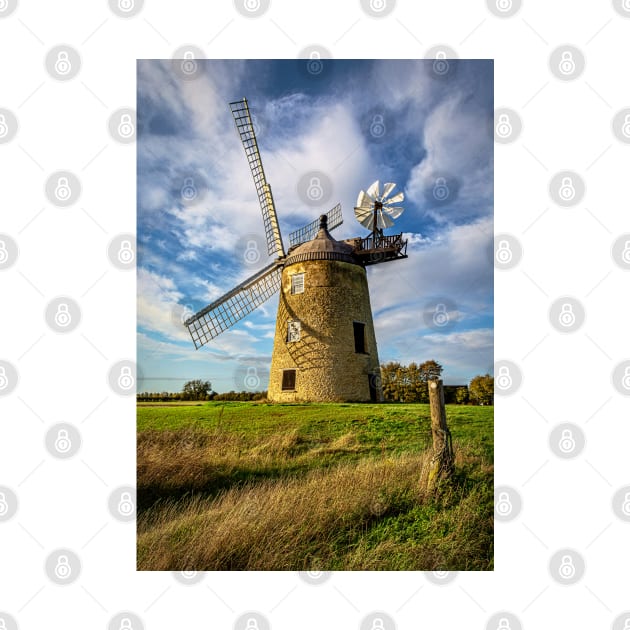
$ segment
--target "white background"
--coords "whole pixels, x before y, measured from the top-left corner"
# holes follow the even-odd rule
[[[630,356],[627,327],[630,274],[613,263],[611,243],[630,228],[627,208],[630,147],[617,140],[611,126],[614,115],[629,104],[630,19],[617,14],[611,2],[526,2],[512,18],[496,17],[481,0],[419,3],[399,0],[393,12],[379,20],[365,14],[358,1],[321,0],[310,4],[276,0],[262,17],[244,18],[230,2],[146,2],[140,14],[124,20],[111,12],[106,1],[22,2],[11,15],[0,19],[0,106],[14,112],[20,124],[16,138],[0,147],[0,231],[15,238],[21,251],[15,266],[0,272],[0,357],[18,367],[20,383],[10,395],[0,397],[0,484],[12,488],[20,500],[16,516],[0,525],[0,609],[15,617],[20,629],[106,627],[113,616],[124,609],[140,615],[146,628],[230,628],[243,612],[254,609],[266,615],[273,628],[359,628],[362,618],[378,609],[391,614],[399,628],[484,628],[495,611],[515,613],[525,628],[608,628],[630,604],[626,570],[630,562],[629,527],[612,511],[612,494],[630,482],[628,400],[614,388],[610,375],[617,364]],[[118,107],[135,107],[135,58],[167,58],[184,43],[197,44],[211,58],[292,58],[308,45],[322,44],[337,58],[416,58],[437,44],[448,44],[462,58],[495,58],[495,106],[514,109],[524,124],[516,142],[496,145],[495,231],[516,236],[525,256],[515,269],[496,271],[496,359],[512,360],[524,374],[520,390],[496,401],[496,484],[514,487],[524,507],[515,520],[496,523],[496,571],[458,574],[447,586],[434,585],[421,573],[335,573],[324,585],[310,586],[295,573],[209,573],[196,585],[182,585],[169,573],[135,573],[135,525],[113,519],[106,504],[112,490],[135,481],[135,413],[133,397],[117,396],[107,384],[108,369],[117,361],[135,357],[135,274],[116,269],[107,259],[107,245],[118,233],[135,233],[135,146],[116,143],[108,133],[107,119]],[[78,300],[82,313],[81,325],[70,334],[55,334],[44,321],[45,304],[62,294]],[[80,453],[68,460],[54,459],[44,448],[46,428],[61,421],[77,425],[83,438]],[[52,206],[43,192],[48,174],[64,168],[77,174],[83,187],[79,201],[66,209]],[[65,546],[79,554],[83,568],[79,580],[67,586],[53,585],[43,570],[48,553]],[[78,48],[83,62],[79,76],[65,83],[52,80],[43,61],[49,49],[64,42]],[[560,170],[574,170],[586,180],[586,197],[575,207],[561,208],[549,197],[548,182]],[[549,324],[550,303],[566,294],[583,302],[587,320],[578,331],[563,335]],[[564,546],[578,551],[587,562],[584,577],[572,586],[558,584],[549,573],[550,556]],[[566,421],[580,426],[586,435],[585,450],[573,459],[559,459],[548,446],[552,427]],[[587,59],[583,75],[563,83],[550,72],[549,57],[556,47],[567,42],[579,48]]]

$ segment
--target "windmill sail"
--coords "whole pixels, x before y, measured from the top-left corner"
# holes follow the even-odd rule
[[[280,288],[281,280],[282,266],[274,262],[246,280],[184,322],[190,332],[196,350],[232,326],[270,298]]]
[[[247,101],[244,97],[242,100],[230,103],[232,114],[245,151],[255,184],[262,213],[269,255],[284,256],[285,254],[270,185],[266,181],[265,175],[249,110]]]
[[[296,246],[302,243],[312,240],[317,234],[320,224],[320,217],[307,225],[291,233],[289,237],[290,246]],[[326,214],[327,218],[327,226],[329,231],[339,226],[343,223],[343,218],[341,210],[341,204],[338,204]]]

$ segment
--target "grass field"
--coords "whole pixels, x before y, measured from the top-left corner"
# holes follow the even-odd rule
[[[489,570],[493,569],[493,407],[446,406],[456,456],[456,475],[453,485],[436,496],[423,491],[421,476],[431,445],[429,405],[314,404],[292,405],[229,402],[192,404],[138,404],[138,570]]]

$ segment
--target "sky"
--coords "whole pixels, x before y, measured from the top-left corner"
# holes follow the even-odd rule
[[[332,233],[337,240],[368,234],[353,216],[357,195],[374,181],[394,182],[405,195],[404,213],[386,233],[405,233],[408,258],[370,266],[367,271],[380,362],[397,361],[405,364],[433,359],[444,365],[444,384],[466,384],[477,374],[493,373],[493,61],[453,60],[445,76],[433,72],[433,60],[326,60],[310,74],[307,60],[198,60],[196,71],[187,76],[173,60],[139,60],[137,104],[138,391],[181,391],[184,382],[197,378],[210,381],[215,392],[246,389],[244,376],[255,374],[265,390],[271,359],[278,295],[198,351],[182,321],[274,260],[267,257],[262,218],[248,164],[230,112],[229,102],[248,98],[267,181],[271,185],[285,248],[290,234],[341,202],[344,223]],[[306,194],[314,176],[321,187],[319,201]]]

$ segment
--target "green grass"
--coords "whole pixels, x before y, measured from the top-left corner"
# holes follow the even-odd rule
[[[143,569],[175,570],[260,569],[326,569],[487,570],[492,568],[493,463],[493,407],[447,406],[447,418],[456,451],[456,473],[453,485],[437,496],[423,493],[421,475],[431,444],[429,405],[315,404],[277,405],[260,403],[213,402],[192,406],[138,406],[138,568]]]

